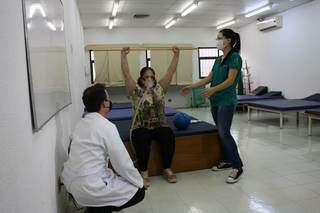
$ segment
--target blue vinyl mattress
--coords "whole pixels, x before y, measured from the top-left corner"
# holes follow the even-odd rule
[[[123,109],[112,109],[108,114],[106,118],[111,121],[120,120],[127,120],[132,118],[132,109],[130,108],[127,108]],[[176,114],[177,112],[176,110],[170,107],[165,107],[165,115],[168,116],[172,116]]]
[[[281,99],[285,98],[281,95],[275,96],[267,96],[263,95],[259,96],[253,95],[237,95],[237,100],[241,102],[242,100],[242,102],[247,101],[256,101],[261,100],[276,99]]]
[[[215,125],[202,121],[195,123],[191,123],[188,128],[184,130],[177,130],[173,124],[173,116],[169,116],[168,118],[167,116],[169,126],[171,127],[176,137],[181,136],[199,135],[200,134],[216,132],[217,130]],[[116,126],[119,132],[121,138],[124,142],[128,142],[129,140],[129,131],[131,123],[131,120],[118,120],[116,121],[112,121]],[[192,121],[197,119],[191,117]]]
[[[294,110],[305,110],[317,108],[320,108],[320,102],[303,100],[301,99],[282,99],[278,100],[267,100],[257,101],[249,103],[249,106],[255,107],[268,109],[273,110],[285,111]]]
[[[125,103],[113,103],[113,109],[131,109],[132,107],[131,103],[129,102]]]

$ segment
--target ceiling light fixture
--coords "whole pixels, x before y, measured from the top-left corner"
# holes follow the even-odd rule
[[[110,18],[109,21],[109,29],[111,30],[113,28],[114,24],[114,18]]]
[[[165,25],[166,30],[167,29],[174,25],[177,21],[177,19],[175,18],[173,19],[166,24]]]
[[[186,16],[188,14],[198,6],[199,2],[197,1],[195,1],[185,9],[181,14],[182,17]]]
[[[224,28],[228,26],[230,26],[236,23],[236,21],[234,20],[227,22],[217,26],[216,28],[219,30],[220,29]]]
[[[117,1],[114,1],[112,13],[112,17],[115,17],[118,11],[119,5],[119,0],[115,0]]]
[[[271,4],[266,6],[265,6],[252,11],[246,14],[245,15],[246,18],[248,18],[261,13],[269,10],[273,7],[272,6]]]

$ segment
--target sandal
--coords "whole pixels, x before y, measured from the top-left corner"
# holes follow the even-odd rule
[[[177,181],[177,177],[169,167],[168,169],[164,169],[164,174],[163,174],[165,179],[170,183],[176,183]]]

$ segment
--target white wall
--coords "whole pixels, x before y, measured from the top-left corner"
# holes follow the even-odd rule
[[[0,109],[0,147],[0,211],[4,213],[33,213],[37,212],[54,213],[63,213],[65,209],[65,198],[64,193],[58,193],[57,182],[62,164],[66,158],[66,148],[71,132],[82,113],[81,93],[86,85],[85,78],[82,28],[75,0],[64,0],[65,14],[65,25],[69,64],[70,80],[73,104],[69,106],[59,113],[46,124],[40,132],[33,133],[32,129],[28,85],[22,14],[21,0],[2,0],[0,10],[0,44],[1,48],[0,57],[0,96],[1,100]]]
[[[320,91],[320,63],[319,56],[320,44],[319,40],[320,36],[320,0],[316,0],[310,3],[294,8],[283,13],[283,28],[268,32],[259,32],[256,28],[255,23],[240,28],[240,32],[242,39],[242,57],[247,60],[251,72],[253,77],[254,85],[266,85],[273,90],[282,90],[287,98],[301,98]]]
[[[214,28],[175,28],[173,27],[167,30],[163,28],[114,28],[113,30],[103,29],[87,29],[84,31],[85,39],[85,44],[110,44],[133,43],[139,44],[142,43],[172,43],[170,44],[179,43],[192,44],[197,47],[215,46],[215,40],[217,32]],[[185,107],[190,106],[191,101],[190,97],[186,98],[179,95],[178,93],[179,87],[172,86],[169,90],[166,98],[167,105],[175,107]],[[118,101],[128,101],[124,88],[111,88],[110,91],[113,100]],[[197,51],[194,51],[193,58],[193,80],[196,81],[199,79],[198,56]]]

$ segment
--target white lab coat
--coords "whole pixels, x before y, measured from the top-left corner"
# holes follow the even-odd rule
[[[78,123],[73,134],[73,140],[71,145],[71,149],[68,160],[65,163],[61,178],[68,192],[70,192],[78,203],[83,206],[120,206],[126,203],[134,196],[138,189],[143,187],[143,179],[135,167],[120,137],[115,125],[98,113],[89,113]],[[112,170],[107,167],[107,163],[109,158],[114,169],[120,176],[114,174]]]

